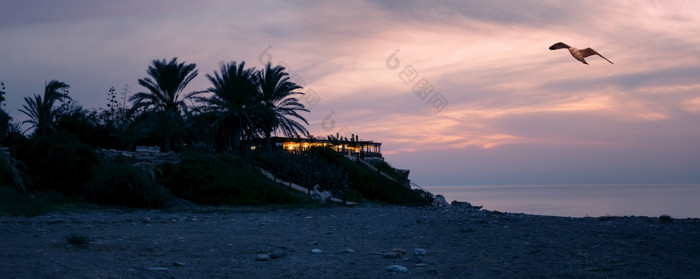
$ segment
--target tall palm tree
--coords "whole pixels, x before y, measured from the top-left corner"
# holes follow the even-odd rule
[[[147,73],[150,77],[137,80],[139,84],[149,90],[146,92],[139,92],[130,97],[129,101],[133,102],[131,112],[142,109],[155,115],[156,118],[160,117],[162,121],[157,121],[159,126],[156,131],[163,140],[161,151],[166,152],[170,151],[170,146],[174,136],[183,129],[181,112],[187,108],[185,101],[193,94],[182,95],[186,86],[199,74],[195,64],[178,63],[176,57],[169,61],[164,60],[152,60],[153,65],[148,67]]]
[[[306,119],[298,113],[299,111],[310,112],[294,95],[303,95],[303,92],[295,91],[303,88],[291,81],[283,66],[278,66],[272,67],[270,63],[267,63],[264,69],[258,72],[258,79],[260,87],[262,111],[259,116],[259,129],[266,140],[269,149],[270,146],[270,136],[275,132],[280,132],[285,136],[289,137],[308,136],[308,130],[299,121],[309,125]]]
[[[198,74],[198,70],[195,70],[196,64],[177,63],[177,56],[168,62],[165,59],[152,61],[153,65],[149,66],[147,70],[148,77],[138,80],[138,84],[148,89],[148,92],[139,92],[130,97],[129,101],[134,102],[132,108],[145,108],[146,110],[165,111],[172,110],[179,111],[187,107],[184,101],[187,98],[182,96],[184,89]]]
[[[22,122],[25,123],[29,123],[34,129],[34,136],[41,136],[46,134],[55,129],[54,125],[58,114],[58,110],[54,108],[55,102],[59,101],[63,102],[67,100],[72,100],[68,95],[68,91],[69,85],[63,82],[55,80],[52,80],[45,85],[44,96],[34,94],[34,98],[24,97],[26,104],[19,111],[31,118]]]
[[[234,62],[221,65],[220,73],[214,72],[214,75],[206,74],[212,85],[207,91],[214,94],[207,97],[198,97],[197,100],[206,104],[205,113],[212,113],[216,115],[215,126],[219,129],[219,133],[223,136],[223,149],[239,154],[240,148],[241,136],[244,129],[253,123],[253,112],[259,102],[257,85],[253,68],[245,69],[245,62],[242,62],[238,65]]]

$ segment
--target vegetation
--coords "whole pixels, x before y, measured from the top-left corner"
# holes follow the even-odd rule
[[[254,158],[255,164],[271,172],[277,177],[283,180],[292,182],[312,190],[317,184],[323,190],[331,191],[337,197],[344,195],[354,200],[358,199],[359,195],[349,187],[349,179],[348,174],[344,168],[337,164],[331,163],[319,156],[314,152],[306,152],[298,154],[291,153],[281,150],[276,150],[273,152],[268,152],[257,154]]]
[[[306,153],[292,154],[273,149],[270,143],[271,136],[308,137],[307,121],[301,113],[310,111],[299,101],[301,86],[291,81],[285,67],[268,64],[262,69],[247,68],[244,61],[223,64],[220,69],[206,76],[211,85],[206,91],[186,91],[186,87],[199,75],[195,65],[173,59],[152,60],[146,71],[147,76],[137,81],[144,90],[131,96],[126,85],[119,99],[114,86],[107,91],[107,108],[86,110],[69,97],[69,85],[63,81],[51,80],[45,84],[43,93],[24,98],[25,103],[19,111],[26,115],[29,129],[23,131],[0,106],[0,144],[4,147],[0,155],[0,213],[12,215],[34,215],[74,200],[87,201],[103,205],[154,208],[166,207],[174,196],[201,204],[252,205],[309,203],[309,198],[269,179],[259,172],[258,167],[270,170],[277,176],[311,189],[316,185],[350,201],[366,200],[400,204],[421,204],[425,202],[415,192],[328,149],[314,149]],[[136,145],[160,146],[161,152],[177,151],[184,152],[179,163],[165,163],[157,167],[156,177],[124,160],[105,161],[96,149],[133,150]],[[254,140],[267,143],[253,153],[246,145]],[[0,105],[4,102],[5,84],[0,82]]]
[[[144,170],[124,162],[104,162],[95,168],[93,176],[88,185],[87,193],[90,199],[98,204],[113,205],[119,205],[140,208],[160,208],[165,206],[168,202],[169,194],[167,190],[153,181]]]
[[[320,158],[324,158],[327,162],[341,166],[346,170],[350,179],[350,186],[358,192],[362,197],[379,202],[384,202],[394,204],[404,204],[423,205],[428,202],[416,192],[406,187],[395,181],[383,176],[348,159],[341,154],[327,148],[314,148]]]
[[[310,188],[318,184],[324,190],[328,190],[339,196],[344,194],[349,201],[357,201],[363,199],[394,204],[420,205],[426,204],[426,200],[413,190],[366,167],[348,159],[342,155],[328,148],[315,147],[306,152],[295,154],[283,152],[263,154],[256,157],[256,163],[282,179],[289,180],[305,187]]]
[[[93,147],[81,142],[75,135],[63,130],[59,130],[51,135],[41,136],[16,150],[17,158],[26,164],[29,175],[32,179],[30,188],[41,190],[55,190],[65,195],[70,195],[83,193],[86,185],[92,174],[92,167],[98,163],[99,158]]]
[[[198,75],[198,71],[195,70],[196,64],[177,63],[177,58],[173,58],[171,61],[161,60],[154,60],[152,66],[149,66],[147,72],[150,77],[139,79],[139,84],[147,89],[147,92],[139,92],[128,99],[133,102],[132,112],[142,109],[148,114],[147,120],[151,124],[152,130],[162,142],[161,150],[169,153],[173,139],[184,129],[184,120],[181,114],[187,107],[185,101],[189,96],[182,96],[185,87]]]
[[[240,151],[240,141],[247,124],[252,124],[256,106],[258,90],[254,78],[254,72],[250,69],[245,69],[245,61],[237,65],[235,61],[221,66],[220,73],[215,72],[214,75],[207,75],[207,77],[213,85],[207,91],[213,94],[208,97],[198,98],[197,100],[207,105],[202,110],[208,114],[214,115],[214,126],[220,150],[230,151],[237,155]]]
[[[50,132],[55,130],[54,124],[57,118],[58,110],[55,106],[57,102],[64,102],[72,100],[68,95],[68,91],[69,85],[63,82],[55,80],[53,80],[46,84],[43,97],[40,95],[34,95],[34,98],[25,97],[24,99],[26,103],[20,111],[30,118],[22,123],[29,123],[33,129],[34,127],[34,136],[37,137],[46,135]]]
[[[409,183],[408,179],[406,175],[401,173],[395,168],[385,161],[381,160],[372,160],[374,161],[369,161],[370,164],[381,171],[383,173],[387,175],[393,179],[401,183]]]
[[[5,93],[5,84],[2,82],[0,82],[0,143],[2,143],[6,138],[9,131],[11,118],[8,113],[4,110]]]
[[[62,195],[52,191],[39,191],[35,192],[30,195],[17,191],[15,188],[4,185],[0,185],[0,215],[7,216],[26,216],[30,217],[45,214],[55,209],[55,207],[62,203],[66,202]]]
[[[670,215],[664,214],[659,217],[659,221],[662,223],[673,223],[673,219]]]
[[[304,94],[296,91],[302,88],[289,80],[289,77],[283,66],[272,67],[270,63],[267,63],[264,70],[258,71],[258,80],[260,84],[261,100],[260,104],[262,113],[258,118],[258,123],[259,131],[266,140],[268,151],[270,148],[270,142],[271,134],[277,130],[287,137],[309,136],[307,129],[295,120],[299,120],[308,126],[308,123],[304,117],[298,114],[298,111],[310,112],[299,101],[295,96]]]
[[[196,203],[218,205],[225,204],[234,205],[296,204],[304,203],[306,199],[302,196],[287,189],[283,185],[275,183],[263,175],[256,169],[239,158],[222,155],[200,154],[190,153],[185,155],[182,161],[177,164],[164,164],[161,168],[163,175],[158,181],[165,186],[176,196]]]

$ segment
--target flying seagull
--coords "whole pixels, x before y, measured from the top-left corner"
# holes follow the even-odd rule
[[[568,49],[572,56],[576,59],[584,64],[589,64],[583,58],[593,55],[597,55],[609,62],[610,64],[615,64],[594,50],[590,48],[586,48],[580,50],[576,48],[568,46],[566,43],[558,42],[549,47],[550,50],[562,49],[563,48]]]

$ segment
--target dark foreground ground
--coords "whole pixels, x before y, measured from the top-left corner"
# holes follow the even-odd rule
[[[31,218],[0,217],[0,277],[5,278],[700,278],[700,219],[661,221],[657,218],[641,218],[637,217],[569,218],[506,214],[461,208],[444,209],[436,208],[364,207],[336,207],[291,209],[259,208],[205,208],[170,211],[135,211],[113,210],[69,211]],[[408,270],[404,273],[390,273],[386,267],[399,264]],[[425,250],[425,255],[415,256],[415,248]],[[256,257],[265,259],[270,254],[273,259],[257,262]],[[87,236],[87,244],[81,245],[81,236]]]

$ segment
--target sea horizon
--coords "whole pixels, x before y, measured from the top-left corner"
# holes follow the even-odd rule
[[[689,183],[679,184],[668,183],[664,184],[626,184],[550,184],[478,185],[424,186],[425,189],[436,195],[443,195],[449,203],[453,200],[467,202],[484,209],[505,212],[567,217],[635,216],[657,217],[663,215],[669,215],[674,218],[700,218],[700,205],[695,201],[700,195],[700,184]]]

